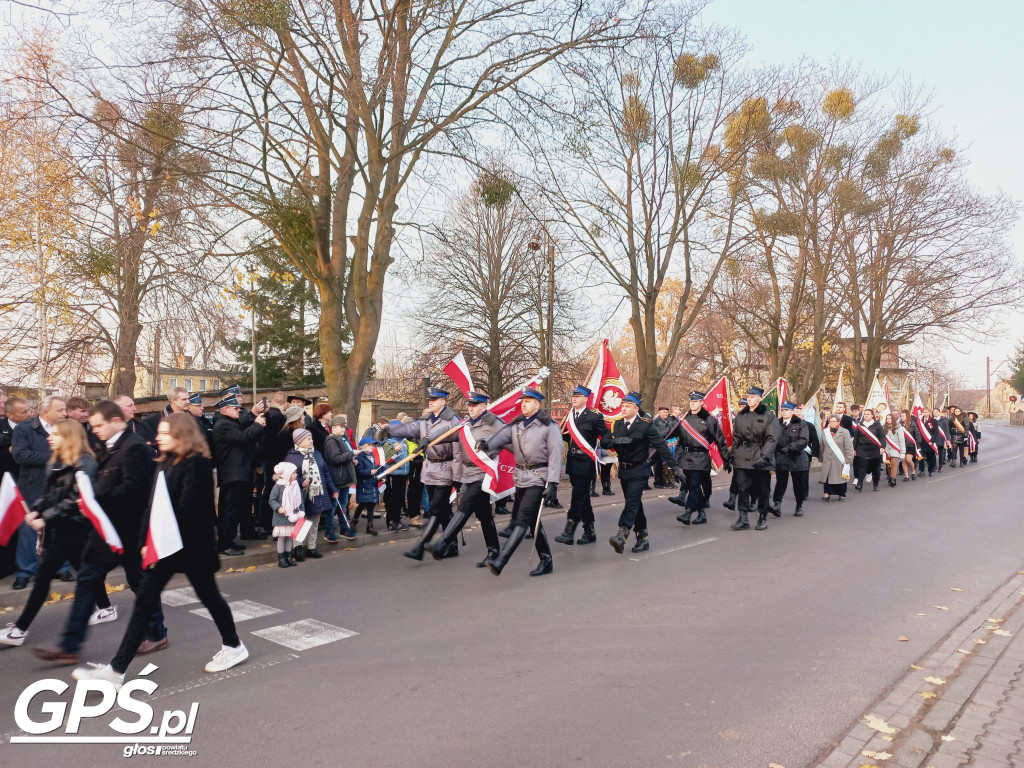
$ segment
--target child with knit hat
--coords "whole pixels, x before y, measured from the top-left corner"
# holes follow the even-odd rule
[[[272,534],[277,542],[278,566],[282,568],[296,565],[292,555],[292,535],[294,526],[305,514],[302,490],[297,479],[299,470],[290,462],[282,461],[274,467],[274,486],[270,493],[269,504],[273,511],[272,526]]]

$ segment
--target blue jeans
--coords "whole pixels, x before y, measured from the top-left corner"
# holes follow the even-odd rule
[[[325,534],[328,538],[334,535],[334,521],[336,514],[338,519],[338,529],[340,534],[345,535],[351,535],[352,531],[345,521],[345,517],[340,514],[339,509],[339,504],[341,510],[347,509],[349,494],[348,485],[344,489],[340,489],[338,498],[330,510],[324,513],[325,527]]]
[[[35,574],[37,562],[36,546],[37,538],[37,532],[25,522],[22,522],[18,529],[18,537],[15,557],[17,566],[16,577],[30,578]]]

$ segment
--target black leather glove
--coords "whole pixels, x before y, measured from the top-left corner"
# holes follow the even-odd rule
[[[460,491],[463,484],[459,481],[453,481],[452,486],[456,491]]]
[[[731,473],[733,469],[733,462],[731,456],[724,456],[723,459],[723,470],[727,472]]]
[[[475,448],[479,451],[485,452],[489,449],[489,445],[485,439],[481,439],[476,442]]]
[[[558,483],[553,482],[548,482],[546,487],[545,500],[546,505],[554,507],[560,506],[557,496]]]
[[[613,438],[612,443],[613,446],[623,446],[628,445],[632,443],[632,438],[624,436]]]

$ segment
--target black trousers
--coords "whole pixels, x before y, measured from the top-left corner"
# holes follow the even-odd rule
[[[651,466],[655,484],[659,486],[664,484],[664,464],[660,454],[656,452],[651,459]]]
[[[387,486],[384,493],[385,517],[387,523],[396,523],[400,521],[402,514],[402,509],[405,502],[408,475],[400,475],[392,474],[387,476]]]
[[[543,529],[543,525],[537,526],[538,518],[544,497],[545,486],[534,486],[520,487],[516,486],[515,499],[512,514],[512,525],[516,527],[525,527],[532,532],[536,526],[535,548],[539,555],[551,555],[550,547]]]
[[[772,500],[777,504],[781,502],[784,497],[789,485],[790,478],[792,478],[794,493],[797,504],[800,505],[807,497],[808,478],[809,470],[797,471],[776,470],[776,482]]]
[[[863,457],[855,456],[853,464],[854,476],[858,485],[862,486],[867,475],[870,474],[873,485],[877,486],[880,480],[881,464],[880,459],[870,459]]]
[[[636,533],[647,529],[647,521],[642,502],[642,495],[647,483],[647,475],[636,477],[619,478],[624,497],[624,507],[618,522],[619,527],[633,528]]]
[[[238,534],[239,524],[253,526],[249,517],[252,503],[250,483],[242,481],[226,483],[220,486],[218,496],[218,522],[219,541],[218,545],[221,550],[228,549]]]
[[[685,508],[689,511],[696,511],[703,508],[707,499],[710,495],[710,488],[705,489],[705,485],[710,486],[710,471],[686,469],[685,472],[685,481],[687,489],[687,494],[685,504]]]
[[[423,485],[421,481],[422,460],[410,462],[410,472],[408,476],[406,492],[406,508],[408,516],[411,518],[420,516],[422,501]]]
[[[481,523],[481,531],[488,549],[500,549],[500,544],[494,520],[489,494],[482,489],[483,480],[479,480],[462,486],[458,510],[461,518],[461,524],[451,530],[445,529],[445,535],[453,541],[472,513]]]
[[[452,516],[450,498],[452,486],[450,483],[445,485],[426,485],[430,505],[429,514],[438,517],[440,527],[442,530],[446,527]]]
[[[935,471],[936,465],[936,453],[926,448],[922,450],[923,458],[918,463],[918,472],[923,474],[926,469],[929,474]]]
[[[751,505],[755,504],[759,515],[764,517],[767,513],[771,488],[771,473],[767,470],[735,468],[733,472],[739,494],[747,494]]]
[[[612,463],[600,464],[600,475],[602,484],[610,484],[611,479]]]
[[[111,664],[116,673],[123,674],[135,656],[138,647],[145,636],[152,616],[159,605],[161,592],[178,569],[171,567],[162,567],[158,562],[153,568],[144,572],[137,591],[135,605],[124,636]],[[202,605],[207,608],[220,633],[223,645],[236,648],[240,643],[230,609],[218,589],[213,571],[196,569],[184,571]]]
[[[590,472],[574,473],[569,475],[572,490],[569,508],[567,515],[569,520],[589,524],[593,523],[595,519],[590,494],[591,487],[596,475],[596,470],[592,467]]]

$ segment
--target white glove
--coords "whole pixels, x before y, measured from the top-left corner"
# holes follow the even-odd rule
[[[289,522],[294,523],[296,523],[298,519],[298,515],[296,514],[289,514],[287,515]]]

